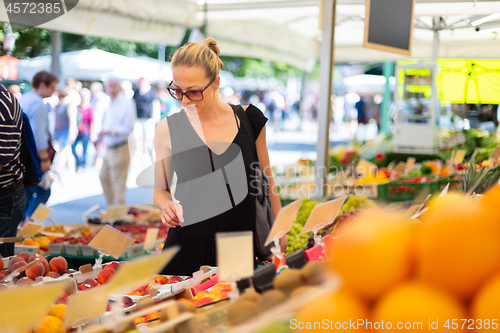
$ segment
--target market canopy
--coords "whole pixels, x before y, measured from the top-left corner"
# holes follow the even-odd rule
[[[122,0],[118,1],[80,0],[75,8],[66,14],[40,27],[66,32],[157,44],[180,45],[187,28],[201,28],[206,15],[208,35],[215,38],[220,43],[222,55],[248,56],[271,60],[280,60],[304,69],[310,68],[311,60],[318,59],[322,32],[319,27],[320,1],[316,0],[207,0],[207,10],[205,14],[203,3],[198,5],[196,0],[146,0],[136,1]],[[440,16],[444,18],[443,26],[446,30],[440,32],[439,58],[500,58],[500,39],[496,38],[495,32],[500,31],[500,22],[488,22],[481,26],[486,28],[477,32],[470,23],[487,15],[500,12],[500,1],[446,0],[416,0],[412,58],[431,58],[433,33],[430,29],[433,17]],[[374,61],[407,59],[408,57],[362,47],[364,26],[365,0],[338,0],[336,12],[335,45],[335,61]],[[8,22],[6,11],[0,8],[0,21]]]
[[[146,57],[131,58],[108,52],[96,49],[87,50],[66,52],[61,54],[61,69],[63,78],[71,77],[80,80],[103,80],[110,76],[132,81],[136,81],[141,77],[147,78],[150,82],[165,81],[170,81],[171,78],[170,63],[160,63],[158,60]],[[29,59],[25,59],[18,62],[17,69],[19,78],[31,81],[32,77],[38,72],[42,70],[50,70],[52,59],[50,55],[45,55]]]

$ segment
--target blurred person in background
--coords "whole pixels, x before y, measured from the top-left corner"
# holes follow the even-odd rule
[[[18,85],[13,84],[8,87],[8,91],[13,94],[16,98],[18,101],[22,97],[21,90],[20,86]]]
[[[125,95],[128,99],[132,99],[134,95],[134,92],[132,83],[128,80],[122,80],[120,84],[121,88]]]
[[[20,160],[23,125],[23,120],[22,111],[18,102],[12,93],[9,93],[5,87],[0,84],[0,116],[0,208],[0,212],[3,216],[0,220],[0,237],[15,237],[17,233],[17,227],[21,221],[26,202],[23,178],[23,173],[24,167]],[[5,244],[0,244],[0,254],[4,257],[14,256],[14,243],[7,243]]]
[[[106,81],[106,90],[111,99],[107,109],[104,115],[101,131],[98,140],[102,140],[106,147],[106,149],[100,173],[100,180],[108,205],[125,204],[126,183],[130,161],[130,155],[128,139],[133,130],[136,117],[136,111],[134,102],[125,95],[117,78],[111,78]]]
[[[105,111],[108,107],[110,101],[110,97],[104,92],[103,83],[96,81],[91,84],[90,88],[92,95],[90,102],[93,108],[94,129],[94,133],[101,133],[101,126]],[[104,151],[104,147],[102,142],[97,140],[97,137],[93,138],[91,137],[92,141],[94,144],[96,152],[95,153],[94,165],[99,169],[102,164],[102,160]]]
[[[77,135],[77,123],[78,111],[76,106],[71,101],[71,97],[69,97],[67,87],[61,86],[57,86],[55,93],[59,99],[59,103],[55,109],[55,126],[54,131],[55,139],[58,144],[58,152],[55,161],[55,169],[60,172],[65,166],[71,173],[75,173],[75,162],[71,150],[71,145],[74,141]]]
[[[82,118],[78,125],[77,132],[77,136],[74,142],[71,147],[76,163],[76,169],[86,169],[86,164],[87,152],[88,144],[90,140],[95,141],[97,140],[94,129],[93,107],[90,102],[92,95],[90,90],[86,88],[83,88],[80,93],[81,97],[81,104],[79,107],[79,116]],[[82,154],[80,157],[76,151],[77,145],[81,142],[82,150]]]
[[[158,94],[158,99],[160,103],[160,120],[164,119],[171,112],[178,106],[178,102],[174,99],[171,97],[166,88],[164,85],[159,87]]]
[[[137,123],[139,128],[139,132],[137,138],[136,148],[139,153],[139,156],[147,152],[148,147],[150,150],[152,147],[153,136],[155,125],[160,119],[160,103],[158,99],[156,90],[153,88],[145,78],[140,78],[137,83],[137,88],[134,92],[133,98],[136,104],[137,116]]]
[[[54,150],[53,150],[49,133],[49,125],[48,120],[47,107],[44,102],[44,98],[52,96],[57,85],[58,81],[57,77],[53,74],[46,71],[42,71],[35,74],[32,80],[32,84],[33,90],[23,95],[20,101],[20,105],[30,121],[34,136],[40,162],[40,168],[42,173],[47,173],[51,168]],[[50,186],[47,188],[39,184],[31,188],[25,188],[26,198],[27,201],[24,216],[29,218],[40,203],[46,203],[50,196]]]
[[[73,78],[69,78],[66,80],[66,84],[69,98],[68,99],[68,103],[73,105],[74,107],[78,107],[81,103],[80,91],[82,88],[82,82],[78,81]]]

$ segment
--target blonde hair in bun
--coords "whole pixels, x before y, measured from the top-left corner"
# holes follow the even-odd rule
[[[179,66],[185,66],[189,67],[200,66],[205,69],[208,79],[216,78],[223,67],[223,62],[219,57],[220,51],[216,41],[212,38],[208,38],[199,43],[191,42],[184,45],[176,51],[171,60],[172,67]]]

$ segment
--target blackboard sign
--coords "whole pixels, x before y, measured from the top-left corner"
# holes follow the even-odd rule
[[[413,25],[414,5],[415,0],[366,0],[365,31],[363,46],[370,48],[407,55],[411,55]]]

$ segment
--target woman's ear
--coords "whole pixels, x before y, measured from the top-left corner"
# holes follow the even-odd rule
[[[215,79],[214,84],[215,90],[218,90],[220,86],[220,76],[219,76]]]

